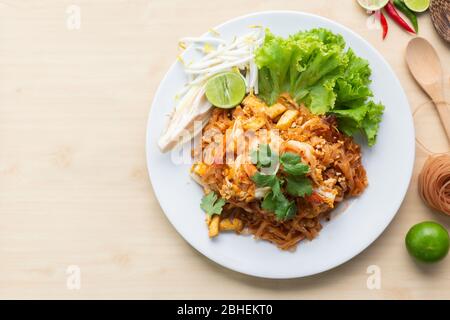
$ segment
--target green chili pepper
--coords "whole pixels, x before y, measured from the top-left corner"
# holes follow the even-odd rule
[[[418,33],[418,29],[419,30],[417,17],[415,12],[411,11],[405,4],[403,1],[404,0],[393,0],[393,2],[394,6],[406,16],[411,22],[413,26],[416,33]]]

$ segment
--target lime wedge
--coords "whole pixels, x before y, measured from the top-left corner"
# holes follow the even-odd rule
[[[206,84],[206,97],[211,104],[217,107],[222,108],[231,108],[239,104],[243,99],[245,95],[246,91],[246,87],[245,82],[243,78],[238,72],[224,72],[216,75],[209,79]]]
[[[404,0],[405,5],[411,10],[417,12],[422,12],[426,11],[429,7],[430,3],[430,0]]]
[[[378,10],[382,8],[387,4],[389,0],[358,0],[358,2],[363,8],[367,10],[372,11]]]

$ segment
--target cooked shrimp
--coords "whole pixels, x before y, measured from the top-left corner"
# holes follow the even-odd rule
[[[317,164],[317,160],[314,154],[315,152],[314,148],[310,144],[294,140],[290,140],[282,144],[281,148],[283,152],[292,152],[297,154],[301,156],[302,160],[310,165],[311,169],[311,176],[316,184],[320,184],[322,178],[316,171]]]

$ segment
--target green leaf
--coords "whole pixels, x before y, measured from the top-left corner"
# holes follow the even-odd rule
[[[267,175],[257,172],[251,178],[255,183],[257,187],[269,187],[272,189],[264,198],[261,204],[263,210],[274,213],[278,220],[284,220],[292,218],[297,213],[297,208],[294,201],[289,201],[282,192],[281,187],[284,181],[276,176],[276,174],[271,175]],[[311,182],[304,175],[309,172],[309,166],[301,162],[301,157],[294,153],[286,152],[280,157],[280,162],[283,166],[283,171],[289,175],[285,178],[287,182],[286,191],[292,195],[297,196],[303,196],[312,192]]]
[[[349,109],[337,110],[333,110],[333,112],[338,118],[339,128],[348,135],[354,135],[359,132],[363,132],[367,139],[369,146],[375,145],[379,124],[381,121],[384,108],[383,104],[377,104],[372,101],[366,103]]]
[[[297,213],[297,209],[296,205],[294,201],[286,201],[288,202],[283,202],[276,208],[275,213],[276,215],[278,220],[287,220],[293,218]]]
[[[349,136],[353,136],[359,133],[360,131],[359,127],[357,122],[350,118],[342,117],[338,117],[339,130],[343,132]]]
[[[335,90],[337,94],[336,101],[336,108],[347,107],[355,101],[359,101],[358,105],[363,104],[365,100],[373,95],[369,87],[371,71],[367,60],[357,57],[350,48],[346,53],[348,60],[347,68],[336,82]]]
[[[250,154],[251,161],[252,163],[257,165],[258,168],[265,167],[269,167],[274,159],[275,154],[272,154],[272,152],[269,145],[267,144],[260,144],[257,150],[253,150]]]
[[[311,181],[307,178],[302,176],[302,178],[289,176],[285,179],[287,180],[286,190],[290,195],[298,197],[303,197],[306,195],[311,195],[313,190]]]
[[[334,83],[331,83],[329,87],[327,84],[321,84],[311,87],[309,95],[309,102],[308,104],[311,111],[315,114],[324,114],[330,110],[329,106],[333,106],[336,98],[336,95],[333,90]]]
[[[257,187],[271,187],[276,183],[277,179],[276,175],[266,175],[259,172],[256,172],[251,178],[255,183]]]
[[[204,195],[201,201],[200,207],[210,216],[214,215],[215,214],[220,215],[222,211],[223,206],[224,206],[226,201],[222,198],[218,199],[216,193],[211,191],[206,195]]]
[[[298,154],[290,152],[286,152],[281,156],[280,161],[283,165],[286,164],[295,164],[300,162],[301,161],[301,157]]]
[[[271,105],[278,99],[279,95],[283,92],[285,83],[286,82],[291,62],[291,48],[285,39],[275,36],[267,29],[263,45],[258,50],[258,55],[255,60],[258,65],[260,70],[259,75],[259,80],[258,84],[261,97]]]
[[[255,181],[255,184],[259,187],[271,187],[271,191],[265,196],[261,204],[261,208],[269,212],[273,212],[279,220],[284,220],[290,218],[295,215],[296,211],[295,203],[288,200],[283,194],[281,190],[281,185],[282,181],[275,175],[264,175],[258,172],[251,178]]]
[[[302,176],[309,172],[309,168],[310,169],[308,165],[301,162],[301,157],[296,154],[288,152],[286,152],[281,156],[280,161],[280,162],[283,166],[283,171],[291,175],[297,176],[301,175]]]
[[[369,146],[375,145],[377,134],[384,110],[384,106],[381,104],[377,104],[371,101],[368,104],[368,111],[361,125],[364,132],[368,140]]]
[[[346,50],[343,37],[326,29],[320,28],[306,31],[302,31],[285,38],[276,36],[267,30],[265,39],[263,44],[256,52],[255,60],[259,70],[259,96],[270,105],[276,101],[281,93],[287,92],[299,103],[303,103],[315,114],[328,114],[333,113],[339,117],[339,129],[347,135],[355,135],[363,132],[370,146],[374,144],[384,108],[381,104],[377,104],[370,100],[373,94],[369,87],[371,72],[368,61],[358,56],[350,49]]]
[[[269,212],[274,212],[277,206],[277,198],[271,190],[264,198],[261,204],[262,209],[263,209]]]
[[[296,213],[297,209],[294,201],[289,201],[281,192],[277,197],[271,190],[265,197],[261,205],[262,209],[266,210],[266,211],[274,213],[278,220],[284,220],[292,218]]]
[[[354,125],[357,126],[362,122],[366,115],[368,111],[367,107],[365,105],[361,105],[350,109],[347,109],[333,110],[333,112],[338,118],[343,119],[350,119],[354,121]]]
[[[275,197],[279,197],[283,195],[282,192],[281,188],[281,184],[284,182],[278,178],[277,178],[271,187],[272,187],[272,191]]]

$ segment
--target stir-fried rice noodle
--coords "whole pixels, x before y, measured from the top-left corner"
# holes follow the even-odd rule
[[[286,250],[294,249],[301,240],[306,239],[311,240],[317,236],[322,227],[321,221],[329,218],[330,211],[346,197],[360,195],[367,186],[366,172],[362,165],[360,147],[349,137],[338,131],[336,117],[312,115],[306,107],[297,105],[287,94],[280,95],[278,102],[288,110],[297,110],[295,118],[288,128],[280,128],[277,124],[282,114],[272,117],[267,110],[272,109],[255,96],[250,94],[244,100],[241,105],[231,110],[215,108],[208,123],[204,127],[201,140],[202,151],[192,150],[196,160],[193,167],[202,165],[201,172],[192,169],[196,180],[202,185],[206,193],[213,191],[227,201],[219,218],[242,221],[243,228],[234,231],[238,233],[251,234],[256,238],[269,241]],[[310,166],[310,171],[306,176],[312,181],[313,191],[311,195],[303,197],[294,197],[287,195],[288,199],[296,201],[297,213],[292,219],[282,221],[277,219],[274,213],[264,211],[261,207],[262,199],[267,192],[267,188],[257,188],[251,178],[258,169],[250,160],[250,152],[265,142],[280,155],[286,152],[296,153],[301,157],[302,161]]]

